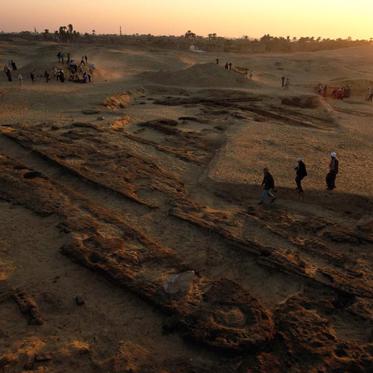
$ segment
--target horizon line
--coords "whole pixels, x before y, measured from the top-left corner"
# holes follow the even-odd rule
[[[268,35],[274,38],[290,38],[291,41],[295,39],[298,40],[304,38],[310,38],[325,40],[340,40],[363,41],[373,41],[373,36],[368,38],[357,38],[350,36],[344,37],[340,36],[336,37],[327,37],[319,35],[318,36],[312,35],[301,35],[297,36],[293,35],[273,35],[269,33],[265,33],[258,37],[246,35],[236,36],[219,35],[216,33],[204,34],[203,35],[195,34],[196,37],[208,38],[210,34],[212,35],[215,34],[216,38],[231,39],[235,39],[237,40],[247,38],[252,41],[259,40],[264,36]],[[93,28],[90,32],[86,31],[82,31],[76,30],[80,35],[101,36],[116,36],[120,37],[133,36],[142,36],[165,37],[184,37],[186,33],[193,30],[188,30],[183,34],[172,34],[150,33],[141,33],[137,32],[133,33],[124,33],[122,28],[122,33],[99,33]],[[50,35],[54,35],[58,28],[52,31],[48,28],[43,29],[43,31],[39,31],[35,26],[34,30],[8,31],[0,30],[0,34],[15,34],[30,33],[35,35],[39,35],[44,34],[45,29],[50,31]],[[68,25],[61,25],[60,27],[64,26],[67,27]],[[93,35],[92,31],[96,31]],[[118,29],[119,31],[121,26],[119,26]]]

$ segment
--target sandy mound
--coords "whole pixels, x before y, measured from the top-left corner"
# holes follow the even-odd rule
[[[160,84],[169,85],[189,86],[200,87],[255,87],[257,84],[247,79],[246,76],[234,71],[227,71],[221,66],[214,64],[196,64],[189,68],[182,70],[172,72],[168,71],[150,72],[141,74],[141,77],[151,82]]]

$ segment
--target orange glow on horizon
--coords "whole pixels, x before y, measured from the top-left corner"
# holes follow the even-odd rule
[[[291,0],[263,0],[254,5],[246,0],[216,1],[210,0],[180,0],[176,2],[172,0],[78,0],[65,0],[59,8],[51,0],[15,0],[3,3],[1,10],[0,31],[44,30],[54,31],[61,25],[72,23],[77,31],[90,32],[94,29],[98,33],[119,33],[120,24],[124,33],[176,35],[184,34],[189,29],[200,35],[206,35],[214,32],[221,36],[238,37],[245,35],[252,37],[259,37],[266,33],[278,36],[318,36],[335,38],[339,37],[368,38],[373,37],[373,31],[371,27],[371,17],[373,13],[373,2],[369,0],[356,0],[352,1],[330,0],[297,1]]]

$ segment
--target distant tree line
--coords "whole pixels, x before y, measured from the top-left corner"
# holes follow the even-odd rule
[[[81,33],[74,29],[72,23],[65,26],[60,26],[58,30],[51,32],[48,28],[41,32],[32,32],[26,31],[18,33],[0,33],[0,40],[19,38],[29,40],[33,40],[37,41],[42,40],[66,43],[97,43],[148,47],[151,48],[162,48],[188,50],[192,44],[200,49],[207,51],[224,52],[250,53],[283,52],[292,53],[290,52],[329,50],[370,44],[373,43],[373,37],[369,40],[356,40],[351,38],[343,39],[341,38],[335,39],[316,37],[277,37],[267,34],[258,39],[250,38],[246,35],[240,38],[227,38],[219,36],[215,33],[211,33],[206,37],[200,36],[189,30],[184,35],[178,36],[156,36],[149,34],[145,35],[141,34],[124,35],[108,34],[96,34],[95,29],[88,33]]]

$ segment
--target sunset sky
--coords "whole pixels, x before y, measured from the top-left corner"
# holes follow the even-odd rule
[[[373,0],[261,0],[255,1],[243,0],[78,0],[53,1],[49,0],[13,0],[2,2],[0,14],[0,31],[10,31],[33,30],[35,26],[39,32],[47,28],[54,31],[58,26],[72,23],[77,30],[84,32],[95,29],[97,33],[119,33],[119,26],[122,25],[124,33],[144,33],[181,35],[190,29],[197,34],[204,35],[215,32],[222,36],[239,37],[246,35],[258,37],[266,33],[278,36],[310,36],[368,38],[373,37]]]

